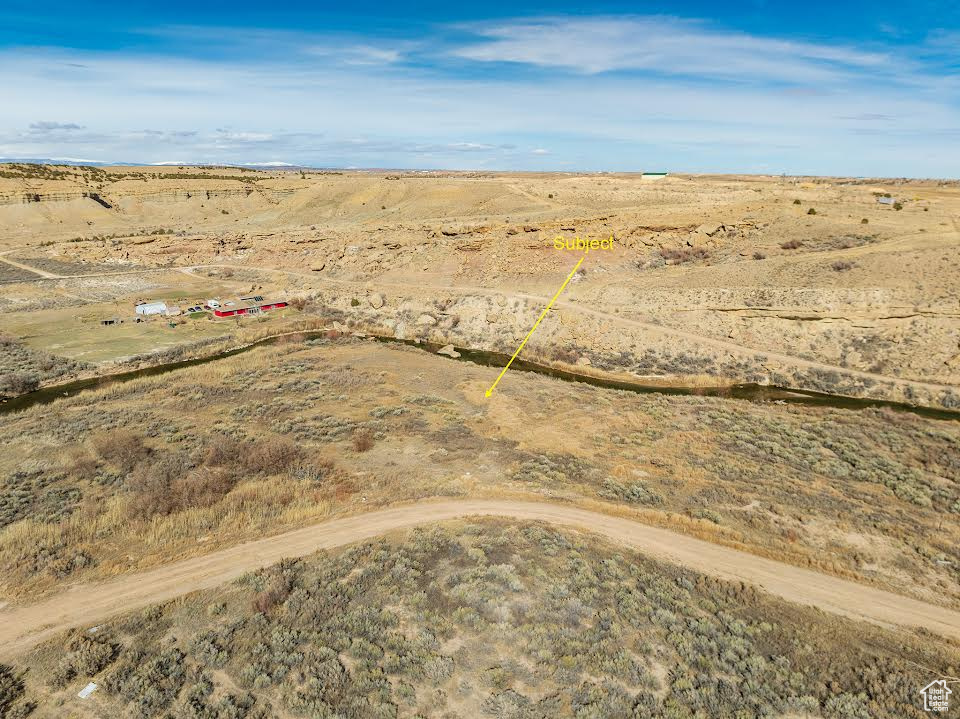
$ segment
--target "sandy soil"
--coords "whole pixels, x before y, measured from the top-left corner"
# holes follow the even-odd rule
[[[148,572],[100,584],[78,585],[41,603],[0,610],[0,654],[10,658],[61,631],[80,624],[92,624],[109,617],[195,591],[215,587],[252,570],[270,565],[286,557],[304,556],[318,550],[366,540],[388,532],[421,524],[474,515],[490,515],[548,522],[593,532],[617,543],[643,551],[654,558],[666,560],[716,577],[750,583],[795,603],[814,606],[825,611],[885,625],[925,629],[938,635],[960,639],[960,613],[866,586],[715,545],[677,533],[586,510],[546,503],[487,500],[445,500],[387,509],[322,524],[241,545],[202,557],[179,562]]]
[[[753,381],[938,406],[960,407],[960,187],[952,182],[728,176],[674,176],[652,183],[633,175],[252,172],[228,168],[50,168],[22,171],[11,168],[0,177],[0,247],[11,271],[30,270],[42,276],[7,285],[0,300],[6,314],[30,306],[24,285],[41,285],[54,296],[64,291],[45,276],[105,275],[113,269],[230,264],[250,270],[279,267],[296,275],[274,275],[264,291],[320,298],[359,324],[375,325],[399,335],[505,351],[538,312],[533,301],[490,306],[490,297],[550,297],[573,263],[568,253],[552,249],[555,236],[615,237],[614,251],[592,253],[563,300],[584,310],[560,328],[539,333],[531,350],[561,347],[571,362],[590,360],[594,369],[685,380],[707,373],[718,382]],[[417,325],[417,318],[454,296],[459,323]],[[374,312],[349,300],[379,292],[388,294]],[[899,201],[900,211],[876,202],[885,193]]]

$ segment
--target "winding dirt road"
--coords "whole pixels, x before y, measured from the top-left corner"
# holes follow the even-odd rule
[[[922,628],[960,641],[960,612],[827,575],[774,561],[638,522],[569,506],[539,502],[476,499],[430,501],[390,508],[307,527],[102,583],[77,585],[36,604],[0,609],[0,658],[10,658],[70,627],[93,624],[118,614],[226,583],[249,571],[273,564],[282,558],[304,556],[315,551],[366,540],[388,532],[426,523],[480,515],[539,521],[590,531],[614,543],[636,549],[655,559],[668,561],[712,576],[754,584],[772,594],[801,605],[811,605],[825,611],[887,626]]]

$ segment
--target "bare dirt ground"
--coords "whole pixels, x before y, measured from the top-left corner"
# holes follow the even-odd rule
[[[0,645],[16,654],[64,629],[215,585],[274,562],[420,524],[483,513],[567,525],[715,577],[761,586],[774,596],[860,620],[960,639],[960,424],[882,409],[787,406],[716,397],[641,395],[511,371],[490,399],[483,395],[498,371],[364,338],[369,334],[511,354],[580,256],[554,247],[554,238],[614,238],[612,251],[591,251],[522,356],[583,374],[670,386],[772,385],[960,410],[960,186],[954,182],[730,176],[673,176],[653,182],[634,175],[324,172],[260,172],[227,168],[65,168],[0,166],[0,395],[24,394],[39,386],[215,352],[271,335],[286,341],[195,367],[99,388],[2,416],[9,441],[0,450],[0,598]],[[222,322],[205,315],[103,326],[102,319],[131,319],[136,301],[156,299],[179,305],[249,293],[287,299],[292,307],[264,317]],[[323,337],[294,334],[322,327]]]
[[[268,291],[312,298],[354,324],[403,336],[509,351],[576,259],[552,248],[555,236],[615,237],[614,251],[592,253],[563,298],[571,312],[560,327],[544,327],[529,347],[561,364],[590,363],[595,371],[681,383],[708,376],[713,383],[753,381],[947,407],[960,406],[960,288],[956,279],[960,268],[960,188],[948,182],[727,176],[672,176],[654,183],[633,175],[567,175],[443,173],[303,173],[194,168],[51,168],[40,171],[10,169],[0,177],[0,249],[6,258],[42,274],[108,276],[111,267],[183,267],[218,264],[243,268]],[[37,306],[20,283],[0,287],[0,305],[8,313]],[[67,290],[40,279],[51,302]],[[896,198],[898,210],[876,202],[884,193]],[[257,274],[263,268],[279,268],[291,274]],[[128,304],[131,296],[119,291],[116,298]]]
[[[0,610],[0,656],[8,658],[26,650],[53,635],[74,626],[96,623],[112,616],[168,600],[187,593],[219,586],[251,571],[271,565],[284,558],[304,556],[318,550],[366,540],[379,535],[420,524],[471,516],[501,516],[515,519],[543,521],[585,530],[646,554],[720,578],[751,583],[791,602],[885,625],[925,629],[938,635],[960,639],[960,613],[833,577],[746,554],[669,531],[586,510],[544,503],[482,500],[448,500],[387,509],[338,520],[244,544],[198,558],[168,565],[159,569],[97,585],[77,585],[38,604]]]

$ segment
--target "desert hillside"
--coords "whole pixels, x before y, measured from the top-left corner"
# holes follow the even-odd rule
[[[728,176],[668,176],[657,181],[634,175],[323,172],[263,172],[230,168],[80,168],[6,165],[0,175],[0,329],[38,349],[97,364],[167,347],[182,340],[122,344],[115,352],[92,352],[28,331],[35,319],[82,315],[87,322],[128,309],[128,300],[173,292],[188,274],[236,276],[255,290],[304,298],[352,328],[511,353],[577,258],[553,247],[555,237],[614,238],[613,250],[591,252],[558,305],[558,321],[544,324],[528,348],[550,362],[643,381],[686,384],[760,383],[949,408],[960,406],[956,386],[960,380],[960,233],[960,187],[947,182]],[[197,331],[191,341],[216,333]]]
[[[919,718],[918,689],[934,677],[956,677],[960,647],[960,186],[947,182],[735,176],[274,171],[202,167],[75,167],[7,165],[0,167],[0,412],[7,441],[0,445],[0,718],[77,717],[500,719],[687,717]]]

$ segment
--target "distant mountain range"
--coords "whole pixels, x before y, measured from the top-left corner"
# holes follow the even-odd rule
[[[0,157],[0,163],[39,164],[78,166],[146,166],[167,167],[172,166],[195,167],[246,167],[262,169],[320,169],[283,162],[245,163],[208,163],[169,161],[148,163],[136,162],[118,162],[76,158],[8,158]]]

